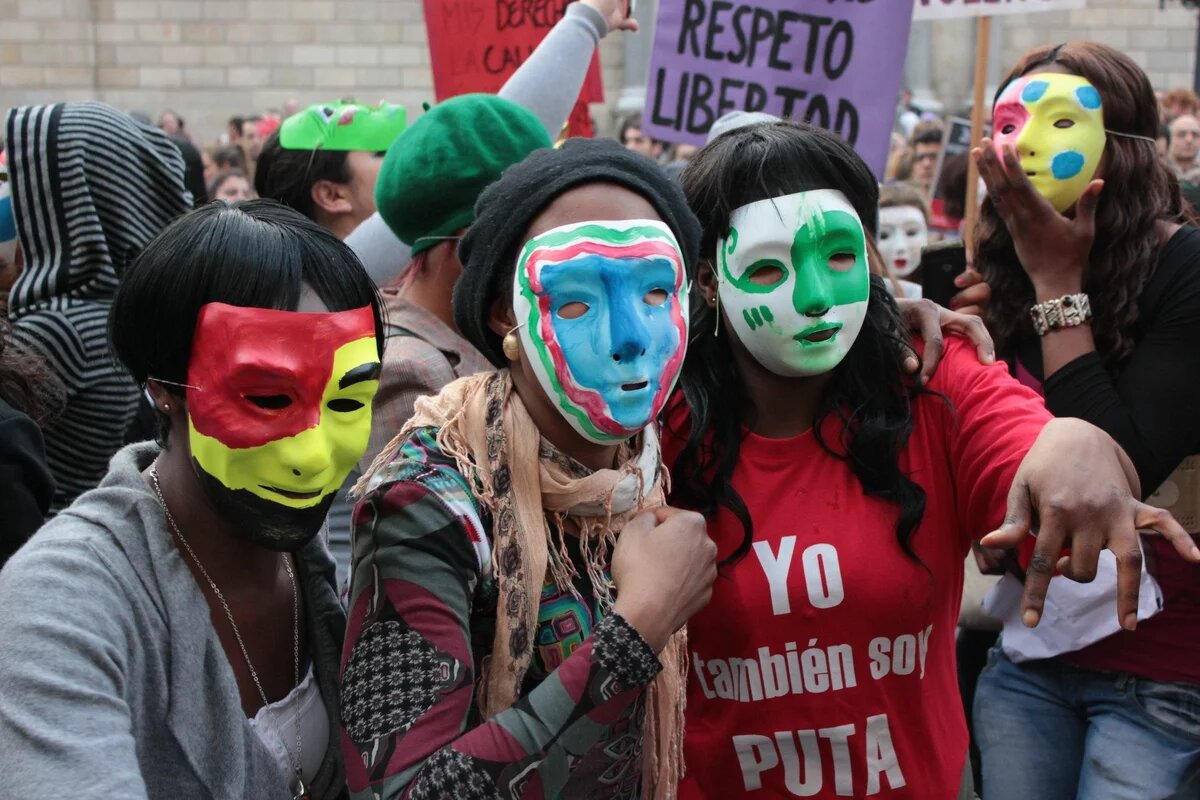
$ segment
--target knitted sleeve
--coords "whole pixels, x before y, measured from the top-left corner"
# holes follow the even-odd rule
[[[523,695],[513,707],[481,722],[474,699],[477,677],[471,632],[476,592],[490,562],[490,549],[461,474],[445,468],[392,463],[389,476],[371,490],[356,510],[350,616],[342,659],[341,724],[348,783],[354,798],[556,798],[581,765],[597,763],[588,757],[613,722],[634,705],[661,667],[650,647],[620,616],[610,615],[535,688]],[[637,755],[636,736],[614,741]]]

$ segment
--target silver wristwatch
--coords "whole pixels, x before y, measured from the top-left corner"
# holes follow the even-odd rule
[[[1084,293],[1076,293],[1039,303],[1031,307],[1030,312],[1035,331],[1039,336],[1043,336],[1049,331],[1067,327],[1079,326],[1092,317],[1088,295]]]

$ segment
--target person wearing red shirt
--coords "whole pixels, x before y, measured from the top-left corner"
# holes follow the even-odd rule
[[[850,147],[828,131],[777,121],[726,133],[695,156],[682,177],[686,195],[703,228],[700,292],[681,384],[688,403],[673,406],[665,423],[664,454],[673,465],[674,503],[703,511],[723,565],[710,604],[688,622],[689,679],[685,745],[687,774],[680,786],[681,799],[756,796],[956,798],[962,789],[968,735],[955,680],[954,635],[968,545],[982,534],[991,546],[1014,546],[1041,524],[1023,603],[1029,623],[1037,623],[1045,586],[1066,544],[1073,574],[1085,575],[1105,546],[1124,559],[1137,550],[1135,527],[1155,526],[1195,561],[1200,555],[1172,518],[1134,499],[1140,490],[1126,456],[1104,432],[1077,420],[1053,420],[1038,398],[1000,368],[980,365],[964,341],[952,336],[939,369],[926,387],[906,376],[898,343],[907,337],[883,280],[868,275],[866,235],[877,227],[878,187],[870,171]],[[1135,608],[1138,573],[1123,566],[1117,609],[1123,618]]]

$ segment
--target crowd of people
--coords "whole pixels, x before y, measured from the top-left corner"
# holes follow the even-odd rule
[[[1190,201],[1200,137],[1195,94],[1156,95],[1143,70],[1118,50],[1088,41],[1032,50],[1011,68],[993,102],[991,135],[972,151],[947,154],[944,126],[903,102],[884,181],[836,133],[759,112],[731,112],[716,122],[702,147],[657,142],[636,115],[621,121],[615,141],[560,136],[600,39],[637,28],[618,0],[579,0],[498,93],[441,101],[411,123],[402,107],[338,101],[232,120],[224,143],[199,147],[173,110],[152,121],[91,101],[13,108],[5,120],[0,252],[0,796],[130,798],[724,798],[750,796],[1167,800],[1200,797],[1200,418],[1187,410],[1200,388],[1200,236]],[[981,206],[950,310],[921,297],[920,266],[932,240],[961,238],[969,159],[979,172]]]

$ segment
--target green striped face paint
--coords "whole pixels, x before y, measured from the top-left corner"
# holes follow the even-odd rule
[[[817,375],[832,370],[844,358],[860,332],[866,313],[870,287],[864,229],[857,213],[841,191],[822,189],[762,200],[738,208],[731,216],[729,235],[717,242],[718,293],[729,321],[739,339],[762,365],[776,374],[792,377]]]
[[[682,253],[669,227],[657,220],[588,221],[558,227],[530,239],[522,248],[514,275],[513,304],[524,352],[547,397],[577,432],[590,441],[605,444],[630,438],[653,421],[666,403],[681,368],[687,340],[687,290]]]

